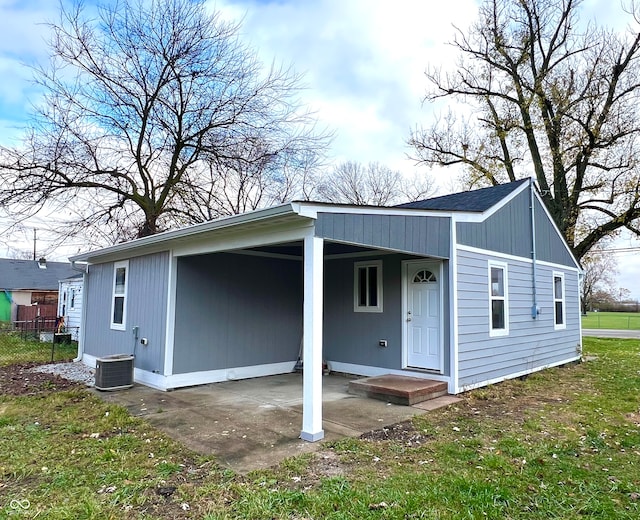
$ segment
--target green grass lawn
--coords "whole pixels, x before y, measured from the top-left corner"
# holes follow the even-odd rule
[[[0,396],[0,516],[19,518],[88,519],[150,518],[259,519],[537,519],[640,519],[640,347],[637,341],[587,338],[584,342],[588,363],[550,370],[464,394],[462,403],[415,418],[414,429],[387,441],[348,439],[323,445],[321,455],[294,456],[271,470],[238,475],[215,464],[215,458],[198,457],[119,407],[106,404],[86,391],[61,392],[25,397]]]
[[[589,312],[587,315],[582,317],[582,327],[588,329],[613,329],[636,330],[640,330],[640,313],[610,312]]]
[[[15,332],[0,331],[0,366],[18,363],[38,362],[42,363],[51,361],[52,355],[52,344],[49,342],[43,342],[27,339],[23,339],[19,333]],[[58,344],[54,345],[53,354],[53,361],[59,361],[73,359],[77,354],[77,344],[73,342],[70,344]]]

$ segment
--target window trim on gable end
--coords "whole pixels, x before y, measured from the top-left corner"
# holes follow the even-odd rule
[[[566,329],[566,300],[565,279],[565,275],[563,272],[553,271],[552,276],[552,285],[553,307],[554,330],[561,330]],[[557,309],[556,307],[559,302],[561,304],[562,316],[562,322],[558,324],[557,317]],[[556,292],[556,278],[560,279],[561,289],[561,297],[558,299]]]
[[[354,262],[354,312],[383,313],[383,264],[382,260],[373,260],[371,261],[364,261]],[[376,286],[375,290],[376,305],[370,305],[371,292],[370,288],[371,278],[369,273],[369,269],[374,267],[377,269],[375,279]],[[365,295],[366,303],[363,305],[360,298],[361,292],[361,276],[360,278],[361,269],[366,269],[366,274],[364,280],[366,285],[365,290]]]
[[[509,302],[508,279],[508,263],[490,260],[488,262],[488,285],[489,335],[491,337],[509,336]],[[493,301],[503,301],[503,312],[504,328],[494,328],[493,323]],[[494,295],[492,289],[492,268],[501,269],[503,274],[502,279],[503,291],[503,295]]]
[[[115,262],[113,266],[112,291],[111,302],[110,327],[113,330],[125,331],[126,329],[127,308],[128,292],[129,270],[129,260]],[[115,322],[116,300],[117,298],[122,298],[122,322]],[[124,287],[122,292],[117,292],[117,276],[118,270],[124,268]]]

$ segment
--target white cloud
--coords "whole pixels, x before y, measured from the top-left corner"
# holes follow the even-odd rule
[[[474,0],[455,0],[437,5],[419,0],[407,0],[395,2],[361,0],[301,2],[260,2],[253,0],[226,0],[215,4],[226,16],[236,18],[244,17],[243,33],[267,64],[274,60],[293,64],[297,71],[305,73],[305,81],[309,87],[304,97],[317,112],[321,123],[335,129],[337,133],[333,148],[334,160],[379,161],[406,171],[414,169],[414,162],[406,159],[406,142],[411,128],[428,113],[421,103],[426,86],[424,71],[429,62],[453,62],[452,49],[445,44],[452,39],[454,32],[453,23],[465,28],[475,17],[476,9]]]

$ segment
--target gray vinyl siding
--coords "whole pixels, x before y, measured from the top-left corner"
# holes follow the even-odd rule
[[[537,265],[537,298],[541,313],[536,320],[531,318],[532,296],[532,266],[531,262],[507,260],[458,249],[458,308],[459,316],[458,335],[459,387],[464,387],[496,379],[512,377],[516,374],[530,372],[538,368],[571,360],[579,357],[577,351],[580,341],[578,275],[576,271],[542,265]],[[489,337],[488,259],[508,263],[508,284],[509,336]],[[553,271],[565,273],[565,299],[566,329],[554,330]]]
[[[529,208],[529,191],[525,190],[483,222],[477,223],[462,222],[457,224],[457,243],[481,249],[494,251],[521,257],[530,258],[531,254],[531,222]]]
[[[442,258],[449,258],[450,252],[450,217],[373,215],[357,214],[319,213],[316,220],[315,233],[317,237],[344,242]]]
[[[513,199],[502,208],[482,222],[478,223],[461,222],[457,224],[457,243],[464,245],[530,259],[532,250],[532,240],[530,207],[530,192],[525,190]],[[534,201],[536,236],[536,253],[539,260],[571,267],[577,267],[567,248],[537,198]]]
[[[540,202],[536,199],[534,203],[536,228],[536,250],[538,259],[552,263],[564,265],[573,267],[577,267],[563,240],[545,212]]]
[[[126,327],[124,331],[110,329],[111,313],[111,302],[113,291],[114,263],[109,263],[90,265],[86,281],[85,296],[86,304],[86,329],[84,350],[87,354],[98,357],[114,354],[129,353],[135,353],[135,368],[162,373],[164,368],[165,334],[169,256],[167,252],[133,258],[129,260],[127,296]],[[148,338],[148,345],[144,346],[134,340],[132,330],[134,326],[139,327],[139,338]]]
[[[249,256],[240,254],[218,253],[178,259],[174,355],[174,374],[294,361],[298,358],[302,334],[302,300],[303,285],[301,261]]]
[[[402,328],[404,321],[402,314],[402,260],[416,260],[416,258],[403,255],[381,255],[380,257],[370,256],[359,258],[338,259],[325,262],[324,321],[323,333],[324,357],[329,361],[402,370]],[[354,262],[364,261],[383,260],[383,313],[354,312]],[[443,295],[444,327],[443,333],[445,358],[445,373],[449,374],[449,301],[448,262],[444,261],[443,270]],[[389,342],[387,348],[378,346],[381,339],[385,339]]]

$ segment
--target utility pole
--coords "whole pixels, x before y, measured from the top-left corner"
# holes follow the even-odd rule
[[[36,261],[36,234],[37,230],[38,229],[34,228],[33,233],[33,261]]]

